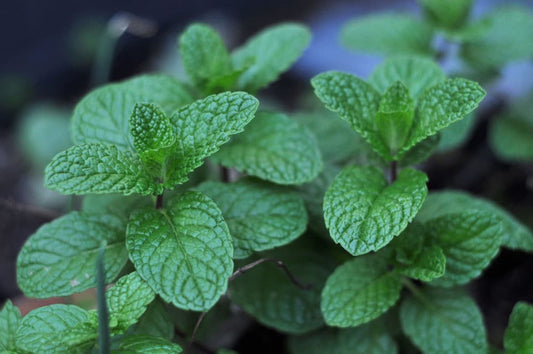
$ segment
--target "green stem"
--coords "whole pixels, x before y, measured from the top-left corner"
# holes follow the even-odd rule
[[[95,60],[91,75],[91,86],[94,87],[101,85],[109,81],[111,69],[115,48],[119,37],[114,36],[109,33],[109,31],[106,31],[100,40],[99,46],[97,51]]]
[[[420,289],[420,288],[413,283],[410,279],[403,277],[402,278],[402,284],[406,286],[413,295],[423,303],[428,306],[431,307],[431,303],[430,302]]]

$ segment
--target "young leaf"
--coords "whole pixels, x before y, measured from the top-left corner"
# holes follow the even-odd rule
[[[348,166],[335,179],[327,191],[324,198],[324,217],[332,239],[353,255],[359,255],[378,250],[388,244],[393,238],[401,233],[413,219],[422,205],[427,194],[427,189],[426,185],[427,177],[424,173],[413,169],[406,169],[400,172],[396,181],[388,186],[381,170],[374,167]]]
[[[101,144],[84,144],[74,146],[56,155],[45,170],[45,186],[65,194],[108,193],[119,193],[127,195],[135,193],[145,195],[161,193],[163,187],[154,180],[143,167],[141,162],[132,153],[119,150],[115,145]]]
[[[352,50],[388,55],[408,54],[425,55],[430,56],[434,53],[431,47],[431,43],[433,35],[433,31],[431,27],[407,14],[378,14],[355,19],[347,23],[342,30],[341,39],[343,45]]]
[[[431,285],[448,287],[466,283],[470,280],[480,275],[482,271],[498,253],[501,242],[501,221],[494,219],[490,213],[483,212],[474,210],[474,211],[446,215],[432,220],[425,224],[426,229],[431,233],[436,245],[442,249],[446,258],[446,268],[444,276],[432,281]]]
[[[509,324],[504,335],[504,346],[507,354],[526,354],[533,351],[533,306],[524,302],[518,302],[514,307],[509,319]]]
[[[320,310],[320,292],[328,276],[334,270],[334,262],[322,252],[316,251],[323,245],[311,243],[309,239],[303,237],[291,245],[261,254],[263,257],[281,260],[301,284],[312,284],[312,288],[307,290],[299,288],[292,282],[283,271],[270,262],[259,265],[237,278],[231,282],[229,294],[231,299],[248,313],[255,317],[261,323],[285,333],[301,334],[316,329],[322,326],[324,322]]]
[[[288,244],[298,237],[306,230],[307,216],[303,201],[298,194],[289,191],[283,188],[253,179],[244,179],[237,182],[229,184],[217,182],[207,182],[200,185],[198,190],[213,199],[220,208],[229,228],[233,241],[235,258],[246,258],[251,252],[262,251]]]
[[[259,113],[243,133],[237,136],[217,154],[214,156],[214,160],[226,166],[235,168],[251,175],[280,184],[300,184],[311,181],[319,174],[323,166],[319,150],[313,136],[295,121],[282,114],[270,113]]]
[[[152,302],[144,313],[139,319],[133,331],[134,334],[141,334],[154,336],[170,340],[174,339],[174,325],[170,317],[161,300],[157,299]]]
[[[477,353],[481,354],[487,352],[487,342],[482,316],[474,301],[457,289],[428,288],[421,291],[419,297],[411,296],[402,303],[400,311],[400,319],[404,331],[414,343],[418,347],[425,353]]]
[[[440,247],[434,245],[424,248],[408,266],[398,267],[398,271],[402,274],[414,279],[420,280],[426,282],[428,282],[436,278],[442,277],[445,273],[446,265],[446,258],[444,252]]]
[[[402,286],[400,276],[387,268],[387,264],[383,259],[362,257],[350,260],[338,267],[328,279],[322,293],[321,310],[327,324],[331,326],[344,327],[354,327],[372,320],[378,317],[394,305],[399,298]]]
[[[381,93],[385,93],[387,89],[397,81],[402,82],[407,88],[411,96],[417,101],[423,92],[427,89],[444,81],[446,77],[440,66],[432,60],[428,58],[412,56],[400,56],[386,60],[375,69],[371,75],[368,81],[371,85]]]
[[[164,184],[166,188],[172,188],[177,184],[185,182],[188,178],[188,174],[196,168],[203,164],[205,158],[218,151],[219,147],[230,139],[231,135],[242,132],[244,128],[253,118],[259,103],[257,99],[250,95],[243,92],[227,92],[216,95],[212,95],[197,101],[180,109],[171,116],[170,120],[175,129],[176,141],[172,149],[173,153],[169,157],[167,164],[165,180]]]
[[[141,279],[137,272],[133,272],[119,279],[113,287],[107,291],[106,295],[109,309],[110,322],[117,324],[111,326],[114,333],[122,334],[132,325],[136,323],[140,316],[145,312],[148,305],[154,300],[155,296],[154,292],[146,282]]]
[[[182,348],[178,345],[166,339],[149,335],[129,335],[120,341],[119,349],[115,352],[119,353],[137,354],[177,354],[182,352]]]
[[[72,212],[40,227],[35,234],[30,237],[23,247],[17,259],[17,283],[27,297],[45,298],[55,296],[65,296],[94,287],[96,279],[96,263],[101,242],[105,240],[107,244],[104,260],[106,282],[113,281],[127,262],[128,256],[124,239],[126,224],[125,219],[109,214],[103,214],[76,212]]]
[[[463,118],[469,113],[474,110],[485,96],[485,91],[476,83],[472,81],[460,78],[449,79],[426,90],[418,103],[416,116],[411,135],[406,143],[402,148],[400,152],[405,152],[421,141]]]
[[[237,88],[244,91],[253,92],[269,84],[290,67],[300,56],[311,40],[311,33],[306,27],[295,23],[285,23],[270,27],[249,39],[244,45],[236,50],[232,54],[232,60],[234,68],[240,68],[245,67],[252,63],[242,74],[237,81]]]
[[[459,28],[464,25],[465,22],[468,17],[472,4],[472,0],[457,0],[446,2],[439,0],[418,0],[424,12],[424,15],[434,24],[438,27],[451,30]]]
[[[232,71],[232,65],[229,54],[222,40],[216,31],[204,24],[193,24],[186,29],[179,39],[179,50],[182,61],[186,71],[193,84],[201,90],[205,90],[210,84],[214,80],[218,77],[226,75]]]
[[[314,88],[316,96],[323,102],[328,109],[339,114],[341,118],[349,123],[355,131],[359,133],[372,147],[378,154],[386,160],[392,159],[388,148],[375,128],[375,116],[379,108],[380,95],[372,86],[360,79],[352,75],[344,73],[331,71],[317,75],[310,81]]]
[[[0,312],[0,333],[3,333],[0,337],[0,351],[4,351],[16,350],[15,337],[16,339],[16,332],[18,328],[21,321],[21,314],[18,308],[12,304],[11,300],[8,300]]]
[[[181,83],[173,78],[160,75],[144,75],[120,83],[108,84],[91,92],[80,101],[74,111],[71,128],[74,144],[95,143],[106,143],[115,145],[122,150],[133,150],[133,142],[129,133],[129,119],[137,102],[154,103],[160,106],[167,115],[180,107],[193,101],[192,97]]]
[[[171,302],[176,306],[185,310],[204,311],[212,307],[226,290],[227,281],[233,270],[233,255],[232,240],[221,212],[214,202],[206,196],[198,192],[187,192],[170,201],[166,210],[144,209],[133,213],[127,228],[127,247],[132,261],[141,277],[167,302]]]
[[[19,348],[26,351],[40,353],[82,353],[90,348],[94,345],[97,335],[96,327],[89,320],[88,312],[76,306],[72,305],[55,304],[33,310],[23,318],[17,331],[16,343]]]

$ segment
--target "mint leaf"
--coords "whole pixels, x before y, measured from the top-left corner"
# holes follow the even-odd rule
[[[528,162],[533,161],[533,131],[533,121],[527,113],[524,117],[516,114],[505,114],[492,121],[490,128],[489,138],[492,149],[501,160],[509,161]]]
[[[472,211],[447,215],[431,220],[425,224],[426,229],[430,232],[435,242],[443,251],[446,258],[446,268],[444,276],[432,281],[431,285],[448,287],[466,283],[470,280],[480,275],[482,271],[498,253],[501,242],[501,223],[498,219],[494,219],[490,213],[478,211]]]
[[[376,14],[353,20],[347,23],[343,28],[341,34],[341,40],[344,46],[353,50],[380,54],[385,55],[410,54],[425,55],[432,56],[434,51],[430,48],[433,35],[433,31],[431,27],[407,14],[390,14]]]
[[[174,325],[162,301],[157,298],[157,299],[150,304],[135,326],[133,333],[136,334],[144,334],[159,337],[170,340],[174,339]]]
[[[449,214],[462,213],[469,211],[478,210],[492,215],[492,220],[500,220],[502,225],[502,246],[513,249],[516,249],[530,252],[533,251],[533,234],[529,228],[518,220],[504,209],[491,201],[476,197],[464,192],[448,190],[449,191],[431,192],[416,218],[423,222]]]
[[[533,351],[533,306],[524,302],[518,302],[514,307],[509,319],[509,324],[504,335],[504,345],[506,353],[513,354],[525,354]]]
[[[281,260],[301,284],[312,284],[312,288],[308,290],[301,289],[289,280],[286,274],[274,264],[267,262],[255,267],[231,282],[229,294],[231,300],[257,319],[260,323],[286,333],[304,333],[321,327],[324,323],[320,310],[320,292],[328,276],[334,268],[331,258],[318,250],[323,247],[322,243],[312,243],[308,237],[303,237],[291,245],[261,254],[262,257]]]
[[[136,103],[129,121],[130,127],[130,133],[133,140],[133,144],[136,151],[143,161],[150,162],[152,160],[159,163],[163,162],[168,152],[168,148],[174,144],[175,140],[173,128],[164,112],[160,108],[153,104]]]
[[[439,0],[418,0],[423,10],[425,17],[427,17],[429,21],[439,27],[446,29],[454,29],[461,28],[464,24],[468,17],[473,0],[457,0],[446,3]]]
[[[184,105],[193,101],[192,97],[181,83],[173,78],[160,75],[144,75],[120,83],[108,84],[89,93],[78,103],[74,111],[71,128],[73,141],[77,144],[92,143],[107,143],[115,145],[122,150],[133,150],[133,142],[129,133],[129,119],[132,114],[135,104],[139,102],[148,103],[154,103],[162,107],[164,112],[169,114]]]
[[[127,262],[128,257],[124,239],[126,224],[125,219],[109,214],[103,214],[76,212],[72,212],[40,227],[28,240],[23,247],[17,259],[17,282],[22,291],[29,297],[45,298],[55,296],[65,296],[94,287],[96,279],[96,264],[99,250],[102,240],[107,243],[104,262],[107,283],[113,281]]]
[[[323,354],[327,353],[344,354],[393,354],[398,353],[398,347],[392,336],[388,331],[383,320],[377,319],[367,324],[359,326],[355,328],[341,329],[326,328],[314,332],[299,336],[293,336],[289,337],[288,344],[291,354]]]
[[[385,93],[387,89],[397,81],[402,82],[407,88],[411,96],[417,101],[423,92],[427,89],[444,81],[446,77],[439,65],[429,58],[408,56],[399,56],[386,60],[375,69],[371,75],[368,81],[371,85],[381,93]]]
[[[7,351],[12,350],[16,350],[15,337],[16,339],[16,332],[19,326],[22,317],[20,312],[18,308],[12,304],[13,303],[8,299],[4,306],[0,312],[0,333],[2,333],[2,336],[0,336],[0,350],[5,350]]]
[[[476,83],[472,81],[460,78],[453,78],[445,81],[430,88],[424,92],[419,101],[415,120],[411,134],[407,142],[399,152],[402,153],[407,151],[421,141],[463,118],[469,113],[474,110],[485,96],[485,91]]]
[[[407,266],[399,267],[398,270],[401,274],[405,275],[411,278],[423,281],[428,282],[436,278],[442,277],[445,273],[446,265],[446,258],[442,249],[437,246],[433,245],[423,249],[413,261]]]
[[[233,270],[233,255],[232,240],[221,212],[214,202],[206,196],[198,192],[186,192],[170,201],[166,210],[157,210],[148,208],[134,212],[130,218],[127,230],[127,247],[132,261],[141,277],[167,302],[171,302],[176,306],[185,310],[204,311],[212,307],[226,290],[227,281]]]
[[[438,147],[438,151],[445,151],[458,148],[462,146],[468,140],[472,133],[476,124],[476,115],[472,112],[464,117],[465,118],[454,123],[440,131],[441,138]]]
[[[421,291],[421,297],[410,296],[402,304],[400,310],[400,318],[403,329],[406,334],[413,342],[418,347],[425,353],[487,353],[486,335],[481,314],[474,301],[457,289],[428,288]]]
[[[19,348],[26,351],[41,353],[81,353],[91,348],[95,343],[97,336],[97,331],[95,326],[91,324],[87,311],[73,305],[56,304],[35,309],[30,312],[23,318],[17,331],[16,341]]]
[[[423,162],[428,159],[435,150],[439,147],[439,143],[441,140],[441,133],[436,134],[428,137],[422,141],[417,144],[408,151],[402,154],[399,158],[399,166],[404,167],[415,165]]]
[[[312,180],[316,177],[323,167],[319,150],[313,136],[295,121],[282,114],[270,113],[259,113],[255,119],[249,125],[245,131],[237,136],[218,153],[213,159],[228,167],[233,167],[245,173],[280,184],[301,184]]]
[[[237,81],[237,88],[245,91],[254,92],[263,87],[268,85],[291,66],[300,56],[311,40],[311,33],[305,26],[294,23],[285,23],[270,27],[257,34],[251,38],[241,47],[235,50],[231,56],[234,68],[241,68],[250,65],[242,74]]]
[[[146,282],[141,279],[137,272],[133,272],[120,278],[113,287],[109,289],[106,293],[109,311],[110,323],[116,323],[116,325],[111,325],[113,333],[123,334],[131,325],[135,324],[141,315],[145,312],[148,305],[154,300],[155,296],[153,291]]]
[[[375,116],[379,108],[380,95],[372,86],[360,79],[350,74],[331,71],[316,76],[310,81],[314,88],[316,96],[325,104],[326,108],[338,114],[341,118],[349,123],[355,131],[359,133],[372,147],[378,154],[386,160],[392,159],[388,148],[375,128]]]
[[[427,177],[424,173],[413,169],[406,169],[400,172],[396,181],[388,186],[381,170],[371,166],[348,166],[336,177],[326,193],[324,199],[324,217],[332,239],[353,255],[359,255],[378,250],[388,244],[393,238],[401,233],[412,220],[420,208],[427,194],[427,189],[426,185]]]
[[[179,37],[179,51],[183,64],[188,75],[194,85],[203,91],[215,80],[219,77],[226,75],[232,71],[232,65],[229,54],[222,40],[216,31],[204,24],[193,24],[187,28],[185,32]]]
[[[203,164],[205,158],[216,152],[222,144],[227,143],[231,135],[242,132],[244,128],[253,118],[259,103],[257,99],[250,95],[243,92],[227,92],[209,96],[184,107],[173,114],[170,119],[175,131],[176,141],[172,149],[173,153],[168,157],[165,180],[164,184],[166,188],[172,188],[177,184],[185,182],[188,178],[188,174],[198,167]]]
[[[113,352],[124,353],[153,354],[176,354],[182,352],[182,348],[178,345],[166,339],[148,335],[130,335],[121,340],[118,351]]]
[[[328,279],[322,293],[321,311],[327,324],[331,326],[344,327],[354,327],[372,320],[384,313],[399,299],[401,287],[401,279],[399,275],[389,270],[386,263],[383,259],[375,257],[371,258],[363,257],[350,260],[338,267]]]
[[[262,251],[288,244],[298,237],[306,230],[307,216],[303,201],[298,194],[289,191],[283,188],[253,179],[243,179],[237,182],[228,184],[219,182],[207,182],[200,185],[198,190],[213,199],[220,208],[232,236],[235,258],[245,258],[255,251]]]
[[[135,193],[144,195],[153,194],[160,194],[162,186],[156,183],[144,169],[138,158],[129,152],[119,150],[115,145],[101,144],[85,144],[73,146],[55,156],[45,170],[45,186],[65,194],[108,193],[119,193],[127,195]]]

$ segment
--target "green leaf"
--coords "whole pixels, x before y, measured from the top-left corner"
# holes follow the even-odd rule
[[[80,101],[74,111],[71,128],[73,141],[77,144],[92,143],[107,143],[115,145],[120,149],[133,150],[134,145],[129,133],[129,120],[136,103],[140,102],[147,103],[154,103],[160,106],[166,114],[170,114],[180,107],[194,100],[181,83],[173,78],[160,75],[143,75],[120,83],[108,84],[91,92]]]
[[[359,133],[372,147],[376,152],[386,160],[391,160],[390,151],[383,141],[375,126],[375,116],[379,108],[380,95],[372,86],[360,79],[350,74],[332,71],[317,75],[310,81],[313,87],[316,95],[325,105],[330,110],[337,113],[341,118],[349,123],[355,131]]]
[[[387,55],[408,54],[425,55],[429,56],[433,55],[433,51],[431,47],[431,43],[433,36],[433,31],[430,26],[422,22],[407,14],[376,14],[352,20],[343,27],[341,34],[341,40],[343,45],[352,50]]]
[[[188,174],[196,168],[202,165],[206,157],[210,156],[218,150],[220,146],[229,140],[231,135],[242,132],[244,128],[253,118],[259,103],[256,98],[243,92],[227,92],[209,96],[184,107],[173,114],[170,118],[175,130],[176,142],[172,148],[173,152],[170,156],[167,164],[165,180],[165,188],[172,188],[177,184],[185,182],[188,178]]]
[[[465,118],[454,123],[440,131],[441,138],[438,145],[437,151],[441,152],[457,148],[463,145],[471,135],[473,131],[476,124],[476,116],[473,112],[464,117]]]
[[[381,98],[378,111],[375,118],[377,129],[381,136],[392,152],[394,152],[403,145],[409,134],[413,122],[414,114],[414,102],[405,86],[399,80],[387,89],[385,93]]]
[[[425,16],[429,21],[437,26],[446,29],[456,29],[462,27],[467,19],[471,9],[473,0],[457,0],[444,2],[440,0],[418,0],[418,1],[422,8]]]
[[[5,350],[7,351],[16,349],[15,340],[16,336],[16,332],[19,326],[22,317],[20,312],[18,308],[12,304],[12,302],[8,299],[4,306],[0,312],[0,333],[2,333],[2,336],[0,336],[0,350]]]
[[[492,220],[500,220],[502,225],[502,245],[508,248],[532,252],[533,250],[533,234],[530,229],[501,207],[490,201],[469,195],[468,193],[456,191],[448,190],[449,191],[435,192],[430,193],[416,219],[423,222],[450,214],[459,213],[463,213],[469,211],[478,210],[492,215]]]
[[[398,347],[390,333],[387,330],[384,321],[378,319],[367,324],[359,326],[355,328],[339,329],[327,328],[300,336],[293,336],[289,337],[288,344],[291,354],[324,354],[328,353],[343,354],[394,354],[398,353]]]
[[[261,323],[282,332],[295,334],[304,333],[321,327],[324,323],[320,310],[320,292],[328,276],[334,268],[334,264],[331,258],[319,250],[325,246],[321,243],[312,243],[308,237],[303,237],[291,245],[261,254],[262,257],[281,260],[301,284],[313,284],[310,290],[301,289],[291,282],[284,271],[271,262],[266,262],[255,267],[231,282],[229,294],[231,300],[257,319]]]
[[[423,162],[429,158],[435,150],[439,148],[439,143],[441,140],[441,133],[436,134],[428,137],[422,141],[417,144],[408,151],[400,156],[398,161],[399,167],[406,167],[418,164]]]
[[[425,225],[426,229],[430,232],[437,246],[441,247],[446,259],[446,268],[444,276],[432,281],[431,285],[448,287],[465,283],[480,275],[482,271],[498,253],[501,242],[501,223],[499,219],[494,219],[490,213],[475,210],[472,211],[446,215],[429,221]]]
[[[164,112],[160,108],[153,104],[136,103],[132,115],[129,120],[130,128],[130,133],[132,137],[134,146],[137,153],[143,161],[149,162],[153,160],[159,163],[162,163],[168,153],[168,148],[174,144],[175,140],[173,128]]]
[[[287,70],[300,56],[311,40],[311,33],[305,26],[294,23],[284,23],[278,25],[269,27],[251,38],[241,47],[236,50],[232,53],[232,60],[234,68],[239,68],[249,66],[238,79],[237,84],[237,88],[245,91],[254,92],[274,81],[279,75]]]
[[[350,260],[338,267],[328,279],[322,293],[321,310],[327,324],[331,326],[344,327],[354,327],[372,320],[378,317],[394,305],[399,298],[402,286],[400,276],[389,270],[386,263],[383,259],[374,257],[362,257]]]
[[[499,158],[508,161],[529,162],[533,161],[533,121],[528,114],[523,117],[515,114],[505,114],[496,118],[491,124],[490,128],[489,139],[492,148]]]
[[[524,302],[518,302],[514,307],[509,319],[509,324],[504,335],[504,346],[507,354],[525,354],[533,352],[533,306]]]
[[[218,77],[226,75],[232,71],[232,65],[229,54],[222,40],[216,31],[204,24],[191,24],[179,38],[179,50],[182,61],[186,71],[193,84],[201,90],[204,90]]]
[[[23,318],[17,331],[16,341],[19,348],[29,352],[46,353],[82,353],[90,348],[94,345],[97,334],[96,327],[90,323],[89,317],[87,311],[72,305],[55,304],[33,310]]]
[[[474,301],[457,289],[426,288],[420,293],[419,297],[411,296],[402,303],[400,311],[400,318],[403,329],[416,346],[420,348],[424,353],[476,353],[483,354],[487,352],[487,340],[482,316]]]
[[[155,299],[148,307],[135,326],[133,333],[136,334],[144,334],[159,337],[170,340],[174,339],[174,325],[163,303],[159,299]]]
[[[417,111],[411,134],[407,142],[399,152],[402,153],[407,151],[421,141],[463,118],[477,107],[486,94],[484,90],[476,83],[472,81],[460,78],[449,79],[426,90],[420,99],[417,107]]]
[[[259,113],[254,120],[243,133],[238,135],[215,156],[214,160],[228,167],[233,167],[242,172],[280,184],[300,184],[311,181],[319,174],[323,167],[319,149],[314,138],[308,130],[301,126],[295,121],[282,114],[276,113]]]
[[[406,169],[400,172],[396,181],[392,185],[387,185],[383,172],[373,166],[348,166],[338,175],[328,189],[324,198],[324,217],[332,239],[353,255],[359,255],[378,250],[388,244],[393,238],[401,233],[413,219],[422,205],[427,194],[427,189],[426,185],[427,177],[423,172],[412,169]]]
[[[423,281],[428,282],[436,278],[442,277],[445,273],[446,263],[446,258],[444,252],[440,247],[433,245],[422,250],[410,265],[402,267],[398,267],[398,272],[411,278]],[[419,235],[420,238],[422,235]]]
[[[232,236],[235,258],[246,258],[252,252],[262,251],[288,244],[305,232],[307,221],[307,215],[303,201],[299,195],[284,188],[256,180],[250,179],[243,179],[237,182],[229,184],[218,182],[207,182],[200,185],[198,190],[213,199],[220,208]]]
[[[109,214],[103,214],[76,212],[72,212],[40,227],[35,234],[30,237],[23,247],[17,259],[17,283],[27,297],[45,298],[55,296],[64,296],[83,291],[96,285],[96,264],[100,245],[103,240],[107,243],[104,261],[106,281],[110,282],[114,280],[127,262],[128,257],[124,239],[126,224],[125,219]]]
[[[402,82],[407,88],[411,96],[417,101],[423,92],[427,89],[444,81],[446,77],[439,65],[432,60],[428,58],[412,56],[400,56],[391,58],[386,60],[375,69],[371,75],[368,81],[373,87],[383,94],[393,84],[398,81]]]
[[[119,353],[131,353],[148,354],[176,354],[182,352],[182,348],[178,345],[166,339],[148,335],[130,335],[121,340],[119,348],[116,352]]]
[[[101,144],[84,144],[74,146],[56,155],[45,170],[45,186],[65,194],[80,194],[93,193],[97,194],[108,193],[119,193],[127,195],[135,193],[144,195],[153,194],[160,194],[162,186],[156,183],[144,168],[138,158],[129,152],[119,150],[115,145]]]
[[[132,261],[141,277],[167,302],[171,302],[176,306],[185,310],[204,311],[212,307],[226,290],[227,281],[233,270],[233,255],[232,240],[221,212],[214,202],[206,196],[198,192],[186,192],[170,201],[166,210],[145,209],[133,213],[127,228],[127,247]]]
[[[132,325],[136,323],[139,318],[145,312],[148,305],[154,300],[155,296],[154,292],[146,282],[141,279],[137,272],[133,272],[120,278],[113,287],[109,289],[106,293],[109,311],[110,323],[117,323],[111,326],[114,333],[122,334]]]

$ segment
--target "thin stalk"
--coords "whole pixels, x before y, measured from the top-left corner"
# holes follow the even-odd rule
[[[207,311],[201,313],[196,323],[192,333],[191,336],[190,340],[187,347],[186,354],[189,354],[192,347],[195,342],[194,341],[195,338],[200,325],[207,313]]]
[[[162,193],[158,195],[157,194],[156,200],[155,209],[161,209],[163,206],[163,193]]]
[[[402,283],[413,295],[423,303],[428,306],[431,307],[431,303],[418,287],[409,279],[404,277],[402,277]]]
[[[397,161],[393,160],[390,164],[390,178],[392,184],[397,178],[397,172],[398,170]]]
[[[97,263],[97,272],[96,276],[98,317],[98,332],[99,354],[110,354],[110,336],[107,304],[105,292],[105,281],[104,258],[106,245],[106,241],[102,241],[99,252]]]

